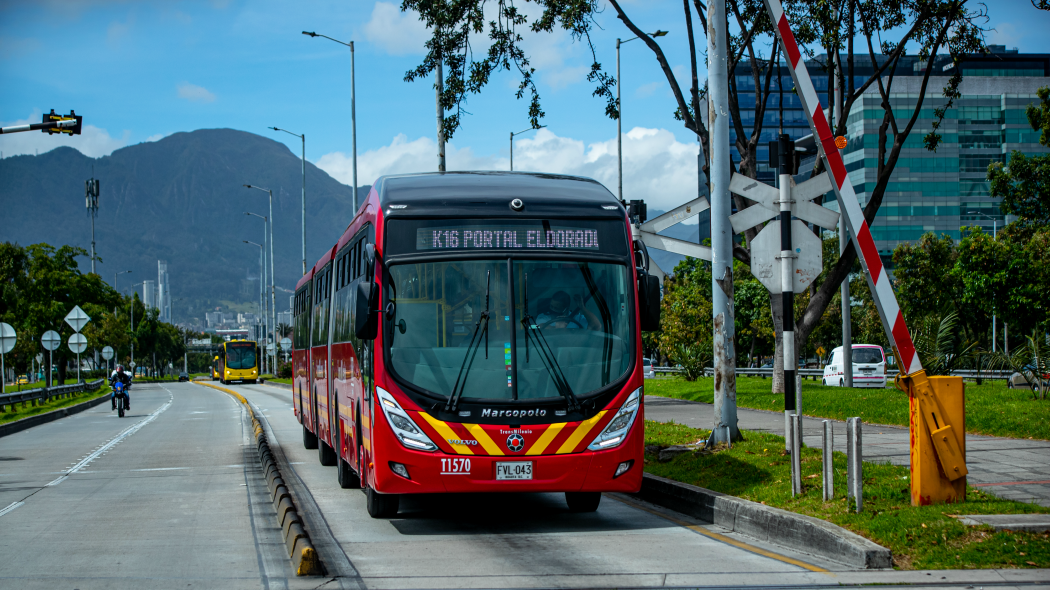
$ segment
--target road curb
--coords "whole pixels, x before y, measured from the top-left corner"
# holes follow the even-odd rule
[[[247,409],[252,422],[253,430],[259,452],[261,465],[273,505],[277,513],[277,525],[281,527],[285,542],[297,576],[319,576],[325,573],[317,553],[306,532],[302,526],[302,522],[289,491],[285,484],[271,450],[262,424],[256,417],[251,406],[243,396],[231,390],[207,383],[197,383],[231,395],[243,404]]]
[[[281,388],[286,390],[293,391],[294,389],[292,385],[278,382],[273,382],[266,380],[261,382],[262,385],[273,387]]]
[[[46,413],[28,417],[2,425],[0,425],[0,438],[26,430],[30,428],[60,419],[70,415],[76,414],[101,404],[110,399],[104,394],[97,398],[71,406],[54,410]]]
[[[764,505],[710,490],[644,473],[641,491],[636,496],[644,500],[694,517],[765,542],[828,559],[859,569],[892,569],[892,556],[890,550],[843,528],[823,520]]]

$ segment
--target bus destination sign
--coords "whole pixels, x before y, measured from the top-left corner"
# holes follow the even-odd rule
[[[548,229],[534,226],[521,226],[495,225],[488,228],[477,225],[470,226],[418,228],[416,234],[416,249],[421,250],[528,249],[536,250],[553,248],[595,250],[599,249],[598,230],[589,228],[577,228],[561,226],[552,226]]]

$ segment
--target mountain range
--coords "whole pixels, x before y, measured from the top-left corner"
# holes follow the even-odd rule
[[[203,323],[204,312],[217,308],[253,311],[259,299],[259,250],[243,241],[264,243],[263,221],[244,212],[270,216],[267,193],[243,187],[247,183],[273,190],[274,265],[278,312],[289,309],[289,295],[302,273],[301,223],[302,173],[300,158],[281,142],[250,133],[225,128],[176,133],[157,141],[128,146],[101,158],[91,158],[70,147],[59,147],[43,154],[14,156],[0,160],[0,240],[26,245],[45,242],[54,246],[75,245],[90,251],[91,221],[85,209],[85,181],[93,177],[100,180],[99,210],[94,224],[98,274],[125,292],[145,280],[158,280],[158,260],[166,260],[173,302],[172,313],[175,322]],[[351,189],[307,161],[306,166],[306,258],[308,267],[335,243],[353,216]],[[668,228],[667,235],[696,242],[701,228],[682,224]],[[653,257],[666,272],[671,272],[681,256],[654,250]],[[80,269],[90,271],[90,259],[83,257]],[[358,197],[364,199],[371,186],[361,186]],[[114,273],[133,271],[114,280]]]
[[[158,280],[158,260],[166,260],[173,301],[173,319],[186,322],[225,302],[258,303],[259,249],[242,241],[264,242],[264,220],[245,215],[245,211],[270,216],[267,192],[245,188],[244,183],[265,187],[273,191],[274,272],[277,286],[291,291],[302,273],[301,223],[302,173],[300,158],[281,143],[252,133],[228,129],[208,129],[173,134],[160,140],[126,147],[100,158],[91,158],[67,146],[41,154],[9,157],[0,161],[0,206],[4,220],[0,225],[0,240],[25,244],[77,245],[90,251],[91,221],[85,209],[85,181],[92,176],[100,181],[99,209],[95,224],[97,271],[109,283],[117,272],[132,270],[117,279],[122,291],[144,280]],[[351,189],[307,161],[306,166],[306,242],[308,267],[337,240],[353,215]],[[278,290],[276,310],[288,310],[288,293]],[[89,258],[82,258],[81,270],[90,270]],[[370,187],[364,185],[359,193],[363,199]]]

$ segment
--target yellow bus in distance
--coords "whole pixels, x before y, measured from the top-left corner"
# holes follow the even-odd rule
[[[219,380],[224,384],[236,381],[248,383],[255,383],[258,378],[257,353],[257,345],[255,341],[241,340],[230,340],[222,344],[219,357]]]

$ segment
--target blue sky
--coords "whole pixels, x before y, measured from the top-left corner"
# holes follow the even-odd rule
[[[141,2],[46,0],[37,2],[5,1],[0,4],[0,122],[39,120],[40,112],[76,110],[93,129],[80,138],[51,137],[36,133],[0,137],[4,156],[70,144],[93,156],[180,131],[223,126],[257,133],[285,143],[298,155],[299,139],[266,129],[274,125],[307,134],[307,158],[348,183],[350,68],[349,49],[324,39],[303,37],[301,31],[310,30],[356,43],[359,182],[368,185],[376,174],[434,168],[435,106],[431,79],[407,84],[401,77],[419,62],[426,32],[413,16],[400,14],[397,3],[366,1],[239,2],[235,1]],[[560,33],[526,39],[538,77],[548,129],[520,136],[515,145],[515,167],[590,174],[614,188],[615,122],[603,116],[604,102],[591,96],[592,86],[584,80],[590,57],[587,47]],[[653,56],[639,41],[622,47],[625,148],[625,181],[633,190],[677,195],[695,191],[695,140],[671,115],[676,106]],[[485,94],[471,98],[465,108],[471,112],[449,146],[449,168],[498,168],[507,166],[508,132],[528,128],[527,101],[514,99],[515,77],[504,73],[493,80]],[[1006,0],[990,4],[989,41],[1029,52],[1050,52],[1050,14],[1034,10],[1027,0]],[[623,5],[643,30],[670,30],[660,41],[684,87],[688,54],[681,3],[637,0]],[[615,66],[615,38],[631,36],[609,7],[599,17],[595,38],[600,62],[611,72]]]

